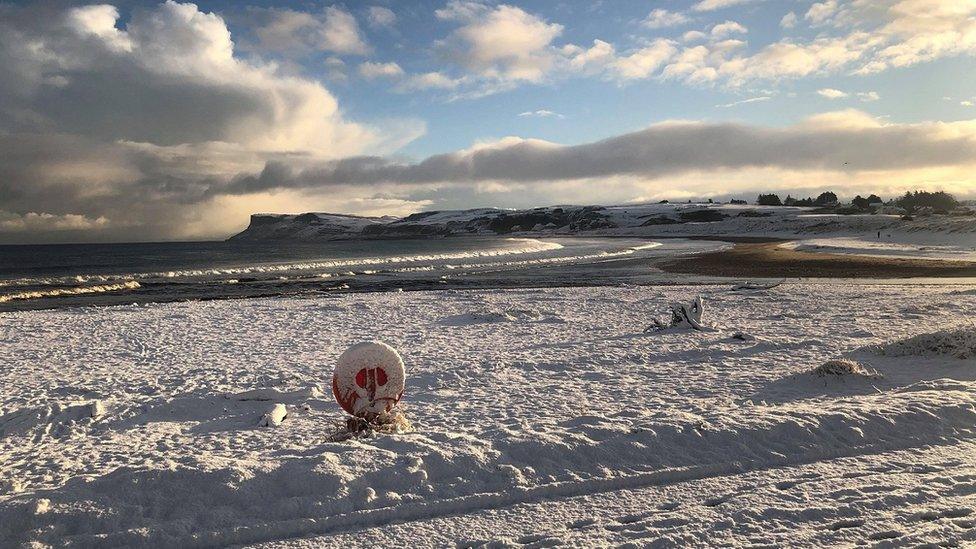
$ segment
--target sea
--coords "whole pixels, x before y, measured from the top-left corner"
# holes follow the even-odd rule
[[[28,245],[0,245],[0,311],[140,304],[162,302],[280,296],[321,296],[346,292],[399,291],[452,288],[504,288],[585,285],[614,285],[675,279],[652,266],[663,258],[702,252],[728,246],[717,242],[677,239],[650,240],[630,238],[535,238],[461,237],[393,240],[354,240],[311,242],[279,241],[249,241]]]

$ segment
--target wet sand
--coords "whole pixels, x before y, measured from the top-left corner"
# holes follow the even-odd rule
[[[892,258],[796,251],[779,247],[780,242],[744,242],[739,240],[732,249],[665,261],[658,265],[663,271],[713,276],[745,277],[832,278],[899,278],[922,277],[976,277],[976,262],[924,259]]]

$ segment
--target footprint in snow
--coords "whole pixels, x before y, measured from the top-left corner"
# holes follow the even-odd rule
[[[515,541],[525,548],[534,548],[554,547],[563,545],[563,541],[559,538],[543,534],[531,534],[519,538]]]
[[[956,519],[966,517],[972,514],[973,510],[967,507],[960,507],[958,508],[954,508],[942,510],[935,510],[925,511],[918,514],[916,516],[918,520],[929,522],[945,518]]]
[[[868,540],[873,541],[879,541],[892,539],[896,539],[903,536],[905,534],[903,532],[896,530],[886,530],[873,533],[868,536]]]
[[[861,519],[846,519],[835,522],[831,525],[830,529],[836,531],[849,528],[855,528],[863,526],[865,523],[865,521]]]
[[[716,507],[728,501],[731,497],[731,495],[725,495],[717,497],[711,498],[704,501],[704,505],[708,507]]]
[[[583,519],[570,523],[568,526],[569,529],[579,530],[588,529],[596,526],[598,522],[594,519],[591,518],[587,519]]]

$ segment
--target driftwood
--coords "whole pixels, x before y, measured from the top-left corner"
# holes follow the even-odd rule
[[[702,320],[705,307],[701,296],[699,296],[689,304],[677,302],[671,304],[670,307],[672,315],[669,321],[664,322],[659,319],[654,319],[654,323],[649,326],[644,330],[645,332],[656,331],[660,331],[668,329],[688,327],[700,331],[712,331],[712,329],[704,324]]]

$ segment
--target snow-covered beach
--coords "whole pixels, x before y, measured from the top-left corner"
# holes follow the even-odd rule
[[[422,0],[321,1],[133,0],[0,0],[0,549],[368,548],[717,547],[976,547],[976,40],[976,0],[630,1]]]
[[[460,545],[532,546],[573,545],[854,545],[970,544],[976,541],[976,373],[970,315],[976,305],[974,286],[954,283],[873,285],[835,282],[786,283],[767,289],[735,289],[732,284],[380,293],[16,312],[0,314],[0,359],[6,374],[0,381],[0,545],[191,547],[258,544],[265,546]],[[332,366],[345,347],[365,339],[382,339],[402,351],[408,371],[405,411],[413,431],[342,442],[328,442],[343,415],[328,390]],[[702,294],[713,331],[643,332],[674,301],[686,301]],[[811,372],[826,361],[847,357],[866,367],[865,375],[820,376]],[[257,426],[273,405],[284,404],[288,417],[278,426]],[[955,338],[902,341],[918,334],[956,331]]]

